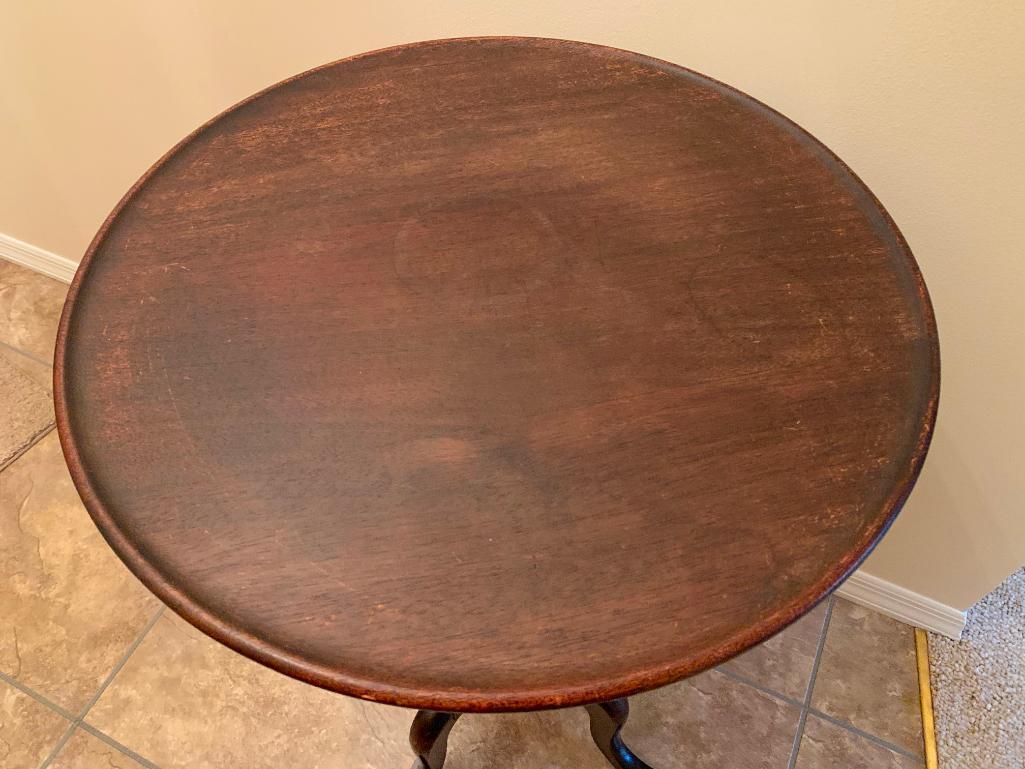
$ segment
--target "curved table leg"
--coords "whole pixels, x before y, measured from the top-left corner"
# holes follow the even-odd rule
[[[590,721],[590,729],[593,740],[611,765],[617,769],[652,769],[624,744],[619,732],[628,718],[629,706],[625,698],[586,706]],[[411,769],[442,769],[446,757],[448,736],[454,724],[459,717],[459,713],[419,710],[414,718],[409,737],[410,744],[417,757]]]
[[[411,769],[442,769],[446,756],[448,735],[460,714],[425,710],[419,710],[416,715],[411,726],[409,738],[410,744],[417,757]]]
[[[619,731],[626,722],[629,712],[628,700],[624,698],[586,706],[590,721],[590,729],[593,740],[611,765],[617,769],[652,769],[636,755],[624,744]]]

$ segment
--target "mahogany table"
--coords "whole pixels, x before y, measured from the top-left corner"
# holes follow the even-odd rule
[[[248,99],[208,123],[169,152],[129,191],[91,244],[70,290],[57,338],[55,392],[59,432],[74,482],[103,535],[132,571],[169,606],[216,640],[282,673],[343,694],[419,709],[411,736],[419,767],[440,769],[448,731],[459,713],[588,706],[594,739],[614,766],[643,766],[618,739],[629,695],[691,676],[769,637],[812,608],[859,564],[895,517],[924,462],[939,394],[937,337],[927,293],[908,247],[877,199],[835,155],[786,117],[728,86],[675,65],[621,50],[543,39],[485,38],[418,43],[356,56],[300,75]]]

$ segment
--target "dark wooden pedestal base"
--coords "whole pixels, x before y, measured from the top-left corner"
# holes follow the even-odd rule
[[[412,769],[441,769],[445,760],[447,749],[447,739],[452,727],[461,714],[426,710],[419,710],[415,716],[410,731],[410,744],[416,756]]]
[[[629,706],[627,698],[623,698],[586,706],[590,721],[590,732],[595,743],[612,766],[618,769],[651,769],[648,765],[634,754],[623,742],[619,731],[625,725],[629,712]]]
[[[611,765],[619,769],[652,769],[631,752],[621,739],[620,730],[626,722],[629,711],[628,699],[623,698],[586,706],[590,721],[590,729],[593,740]],[[446,757],[448,736],[460,713],[420,710],[415,717],[410,732],[410,744],[417,757],[411,769],[442,769]]]

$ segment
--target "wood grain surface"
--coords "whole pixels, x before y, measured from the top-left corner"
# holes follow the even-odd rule
[[[561,40],[484,38],[419,43],[353,57],[298,76],[236,105],[178,145],[131,190],[97,235],[73,283],[59,332],[54,381],[60,436],[76,484],[99,528],[132,570],[166,603],[210,635],[262,663],[314,684],[367,699],[438,710],[483,711],[567,706],[624,696],[696,673],[766,638],[811,608],[860,562],[896,515],[921,468],[935,416],[939,374],[936,330],[925,287],[904,240],[876,199],[845,165],[798,126],[742,93],[681,67],[623,51]]]

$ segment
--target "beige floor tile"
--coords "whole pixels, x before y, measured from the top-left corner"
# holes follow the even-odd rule
[[[78,728],[50,765],[50,769],[142,769],[142,765],[96,737]]]
[[[658,769],[709,769],[736,766],[754,769],[782,769],[786,766],[798,720],[798,710],[716,672],[631,699],[631,714],[623,738],[640,757]],[[463,716],[453,729],[446,769],[538,769],[608,769],[608,765],[590,739],[587,714],[582,708],[537,713]]]
[[[0,357],[15,368],[19,370],[37,384],[46,390],[48,395],[52,394],[52,370],[50,364],[41,362],[30,356],[0,343]],[[0,393],[0,398],[4,397]]]
[[[722,668],[746,677],[761,685],[803,702],[806,692],[826,612],[826,602],[823,602],[801,619],[765,642],[724,664]]]
[[[271,672],[209,640],[169,612],[162,617],[88,716],[86,721],[161,767],[276,767],[285,764],[315,768],[382,769],[410,764],[407,734],[413,711],[369,704],[316,689]],[[635,698],[626,736],[629,743],[661,769],[716,767],[731,765],[774,768],[785,766],[798,718],[797,710],[714,671],[697,679]],[[603,759],[590,741],[583,709],[540,713],[463,716],[451,734],[448,768],[483,769],[499,765],[510,769],[604,769]]]
[[[449,743],[449,755],[444,769],[538,769],[608,769],[608,764],[590,738],[586,712],[578,708],[564,710],[510,714],[470,714],[462,717],[453,729]]]
[[[631,716],[623,732],[626,740],[642,759],[659,769],[720,769],[724,767],[744,767],[748,769],[781,769],[787,764],[799,718],[799,710],[714,670],[682,683],[631,698]]]
[[[73,713],[85,705],[160,605],[113,555],[83,508],[66,469],[55,430],[0,473],[0,618],[0,669]]]
[[[5,769],[36,769],[51,751],[70,723],[61,716],[4,681],[0,680],[0,765]]]
[[[179,767],[224,769],[299,766],[309,769],[372,769],[409,765],[412,757],[405,739],[412,714],[406,710],[368,704],[302,684],[248,660],[209,639],[168,611],[156,624],[85,719],[89,723],[164,769]]]
[[[12,462],[51,428],[54,422],[52,398],[49,391],[0,352],[0,471]],[[25,357],[25,363],[35,363]],[[0,348],[4,352],[11,352],[6,348]],[[16,352],[11,354],[20,357]]]
[[[49,363],[52,359],[57,327],[61,311],[68,287],[62,283],[10,262],[0,259],[0,342],[21,349],[41,361]]]
[[[843,599],[837,599],[834,606],[812,698],[813,707],[918,755],[923,755],[921,720],[913,628]]]
[[[896,753],[813,715],[809,715],[800,747],[795,769],[919,769],[925,765],[921,762]]]

